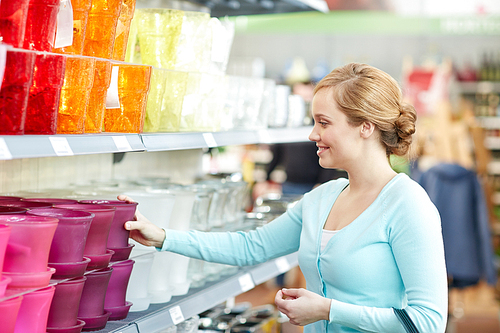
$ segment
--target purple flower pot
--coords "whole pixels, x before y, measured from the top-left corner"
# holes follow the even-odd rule
[[[40,208],[48,208],[53,206],[53,204],[45,202],[33,202],[17,200],[1,200],[0,202],[0,206],[12,207],[16,207],[29,209]]]
[[[24,294],[20,309],[16,320],[15,333],[46,333],[48,315],[51,303],[54,295],[55,288],[53,285],[46,288]]]
[[[126,293],[128,284],[135,261],[133,260],[126,260],[112,264],[113,271],[108,286],[105,299],[104,309],[111,312],[109,320],[118,320],[126,318],[132,303],[126,301]]]
[[[48,316],[47,327],[54,328],[63,328],[72,327],[78,325],[77,315],[84,285],[87,278],[84,276],[74,279],[60,282],[55,286],[56,288]]]
[[[0,319],[1,327],[0,329],[2,333],[13,333],[16,325],[16,322],[19,312],[23,298],[23,296],[19,296],[14,298],[13,298],[2,301],[0,301]]]
[[[49,254],[49,263],[69,263],[82,262],[83,258],[83,254],[87,237],[94,214],[82,211],[77,211],[60,208],[40,208],[27,211],[27,215],[42,216],[57,218],[59,221],[52,242]]]
[[[12,227],[11,231],[6,249],[3,270],[5,272],[24,273],[37,273],[47,271],[48,258],[50,248],[54,234],[58,224],[58,219],[49,217],[25,215],[0,215],[0,224],[6,224]]]
[[[106,293],[111,275],[113,270],[110,266],[107,268],[99,271],[91,272],[85,275],[87,279],[85,282],[82,293],[77,317],[85,321],[83,318],[90,318],[103,315],[105,313],[104,308],[104,304]]]
[[[26,198],[21,200],[22,201],[34,202],[51,203],[52,205],[61,204],[71,204],[78,203],[78,201],[73,199],[55,198]]]
[[[19,207],[15,207],[1,206],[0,204],[0,215],[4,215],[21,214],[25,214],[28,209]],[[0,202],[1,204],[1,200]]]
[[[107,248],[113,249],[116,248],[126,248],[128,245],[129,231],[124,228],[125,221],[133,220],[138,203],[128,203],[124,201],[114,200],[83,200],[79,203],[88,204],[102,204],[115,207],[116,211],[114,216],[109,235],[107,242]]]
[[[107,253],[107,241],[114,215],[116,210],[114,207],[105,205],[70,204],[66,204],[62,205],[56,205],[57,208],[62,208],[87,212],[92,213],[95,215],[90,226],[84,250],[84,256],[103,255]]]

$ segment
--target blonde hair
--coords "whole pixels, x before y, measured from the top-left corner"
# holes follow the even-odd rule
[[[393,154],[401,156],[408,154],[412,140],[412,136],[415,132],[416,113],[414,107],[402,101],[402,92],[397,82],[388,74],[369,65],[357,63],[351,63],[335,69],[321,80],[314,89],[314,94],[322,89],[328,88],[340,111],[345,114],[352,125],[357,126],[366,121],[373,123],[379,129],[381,142],[386,149],[387,156]]]

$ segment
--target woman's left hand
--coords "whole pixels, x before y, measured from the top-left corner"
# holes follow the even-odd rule
[[[289,319],[291,324],[303,326],[320,320],[329,320],[330,305],[331,300],[305,289],[287,289],[283,288],[277,292],[275,299],[275,303],[279,311],[286,315]]]

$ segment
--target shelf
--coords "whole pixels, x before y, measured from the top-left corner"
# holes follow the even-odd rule
[[[481,127],[482,127],[485,129],[500,129],[500,117],[477,117]]]
[[[483,81],[479,81],[477,82],[458,82],[460,91],[462,93],[468,94],[483,93],[489,93],[493,92],[500,93],[500,82]]]
[[[33,135],[11,136],[0,136],[0,160],[57,156],[66,156],[90,154],[142,151],[157,151],[180,150],[215,147],[222,146],[261,143],[283,143],[308,141],[308,136],[311,131],[312,127],[301,127],[297,128],[280,128],[252,131],[203,132],[124,134],[117,133],[109,134],[66,135]]]
[[[139,312],[130,312],[126,319],[118,321],[108,321],[106,327],[98,332],[127,333],[152,332],[156,332],[174,325],[178,323],[180,319],[187,319],[213,307],[225,301],[229,298],[236,296],[251,289],[255,286],[260,284],[289,270],[298,265],[298,257],[296,252],[267,262],[259,265],[242,268],[234,275],[222,279],[197,289],[190,289],[188,295],[172,297],[170,302],[162,304],[151,304],[148,310]]]

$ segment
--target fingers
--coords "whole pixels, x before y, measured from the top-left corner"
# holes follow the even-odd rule
[[[303,289],[292,289],[282,288],[282,290],[281,290],[284,296],[295,298],[297,298],[301,296],[303,292]]]
[[[141,230],[142,224],[142,223],[134,221],[127,221],[125,224],[125,229],[130,231],[135,230]]]
[[[117,196],[117,199],[121,201],[124,201],[128,203],[135,203],[135,201],[126,195],[122,194],[121,194]]]

